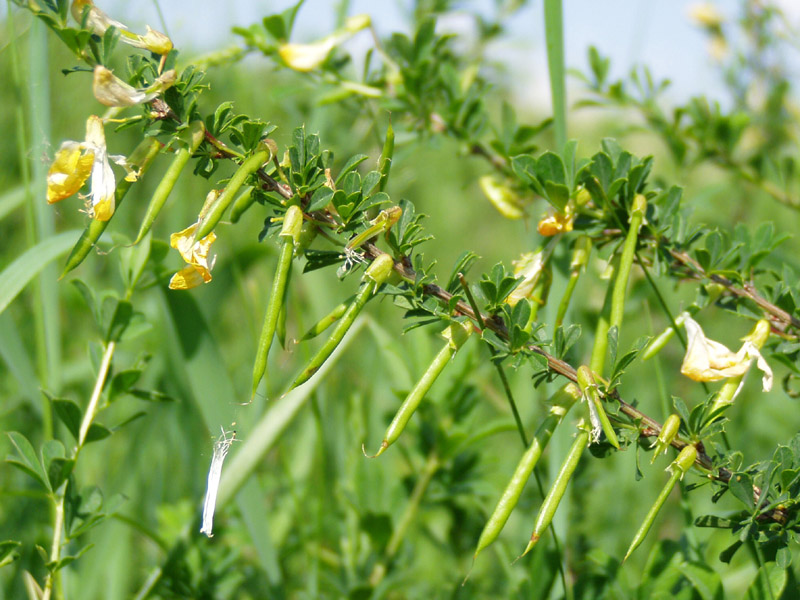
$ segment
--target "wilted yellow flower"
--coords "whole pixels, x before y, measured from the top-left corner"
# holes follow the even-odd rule
[[[155,82],[147,88],[140,90],[133,87],[115,76],[112,71],[102,65],[97,65],[94,70],[93,92],[97,100],[106,106],[115,107],[123,107],[132,106],[153,100],[161,93],[173,85],[176,79],[175,69],[167,71],[157,78]]]
[[[91,174],[91,187],[89,209],[90,216],[96,220],[107,221],[113,214],[115,206],[115,194],[116,184],[115,177],[110,165],[109,159],[125,167],[129,174],[126,179],[135,179],[136,174],[131,171],[124,157],[108,155],[104,133],[102,119],[96,116],[89,116],[86,128],[86,138],[84,142],[67,141],[61,145],[48,172],[47,181],[47,203],[58,202],[78,192]]]
[[[177,249],[188,265],[173,275],[169,284],[169,289],[190,289],[211,281],[212,277],[210,272],[213,268],[216,257],[213,257],[209,265],[208,258],[211,245],[216,239],[215,233],[211,232],[204,238],[198,241],[194,240],[195,233],[200,221],[183,230],[170,236],[170,247]]]
[[[78,23],[82,22],[84,7],[88,6],[89,10],[86,24],[88,28],[92,33],[102,36],[108,28],[112,26],[124,31],[128,28],[120,22],[110,18],[105,12],[95,6],[92,0],[73,0],[70,11],[73,17]]]
[[[709,2],[700,2],[689,7],[688,13],[691,20],[702,26],[709,28],[718,28],[722,23],[724,19],[713,3]]]
[[[89,7],[86,26],[94,34],[102,36],[111,25],[120,31],[120,41],[132,46],[145,49],[160,55],[167,54],[173,47],[171,40],[164,34],[154,30],[147,26],[147,34],[139,35],[130,31],[126,25],[109,17],[106,13],[94,5],[93,0],[73,0],[71,7],[72,16],[78,23],[82,22],[84,7]]]
[[[525,216],[524,206],[519,195],[500,179],[493,175],[485,175],[479,178],[479,184],[484,194],[498,212],[507,219],[519,219]]]
[[[286,65],[297,71],[304,72],[312,71],[323,63],[334,48],[345,41],[354,34],[370,25],[370,18],[366,15],[359,15],[347,19],[344,26],[335,32],[315,42],[306,44],[296,43],[286,43],[281,45],[278,50],[279,55]]]
[[[684,313],[684,323],[688,340],[687,350],[681,368],[681,373],[696,381],[705,381],[712,382],[745,374],[755,359],[758,368],[763,372],[762,387],[764,391],[769,391],[772,386],[773,375],[771,369],[761,354],[755,343],[750,338],[745,338],[744,343],[738,352],[734,353],[722,344],[706,338],[699,324],[690,317],[688,313]]]
[[[165,55],[174,47],[169,37],[158,31],[151,29],[148,24],[146,27],[147,31],[145,35],[136,35],[136,42],[123,39],[128,44],[146,49],[156,54]]]
[[[557,213],[549,214],[542,218],[537,225],[537,229],[540,235],[548,237],[556,235],[560,233],[566,233],[573,230],[573,225],[574,217],[569,209],[566,213]]]
[[[523,253],[518,261],[512,261],[515,277],[524,279],[511,293],[506,300],[509,305],[513,306],[522,299],[530,297],[536,284],[540,278],[544,264],[544,250],[538,250],[540,251]]]

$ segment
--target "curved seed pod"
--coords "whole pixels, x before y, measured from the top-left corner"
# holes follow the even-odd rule
[[[205,129],[203,121],[195,121],[188,126],[186,130],[181,133],[179,137],[186,144],[177,150],[170,165],[153,194],[136,238],[132,245],[138,244],[148,232],[165,204],[180,175],[191,157],[204,139]]]
[[[305,341],[312,339],[326,330],[343,316],[348,306],[354,297],[352,296],[344,302],[335,307],[332,311],[325,316],[309,329],[303,337],[298,341]]]
[[[110,222],[92,219],[87,226],[70,253],[60,276],[63,278],[66,274],[80,265],[97,242]],[[146,138],[140,142],[131,154],[127,161],[130,166],[138,170],[139,178],[145,173],[162,147],[160,143],[153,138]],[[132,181],[124,179],[117,184],[115,192],[115,204],[118,209],[131,185]]]
[[[290,391],[309,380],[324,363],[339,344],[367,302],[382,284],[386,281],[393,271],[394,262],[389,254],[381,254],[370,265],[363,276],[361,288],[328,339],[294,381],[290,387]]]
[[[256,201],[252,193],[255,187],[251,186],[247,186],[235,200],[232,208],[230,218],[232,223],[237,223],[241,217],[252,205]]]
[[[244,161],[231,178],[224,190],[220,195],[216,202],[207,212],[198,226],[195,236],[196,241],[202,239],[212,231],[221,219],[225,211],[233,201],[236,194],[244,184],[248,177],[254,173],[269,159],[270,153],[268,149],[260,149]]]
[[[379,191],[384,191],[387,184],[390,173],[393,157],[395,138],[393,128],[390,121],[387,129],[386,136],[381,155],[379,166],[381,177],[379,185]]]
[[[252,385],[252,396],[254,396],[266,369],[268,356],[283,303],[285,289],[290,269],[294,246],[299,236],[303,221],[302,210],[296,206],[290,206],[286,213],[279,238],[283,239],[277,267],[260,337],[253,370]]]
[[[539,426],[528,448],[521,458],[513,474],[492,514],[481,532],[474,555],[473,559],[496,539],[507,521],[544,449],[547,445],[555,429],[561,422],[566,414],[581,395],[580,390],[573,383],[569,383],[554,394],[550,399],[551,407],[548,415]]]
[[[441,333],[448,340],[434,358],[422,376],[406,398],[386,431],[380,448],[377,453],[369,458],[375,458],[379,456],[393,443],[397,440],[424,397],[445,367],[467,340],[472,332],[472,325],[468,322],[462,323],[453,323]]]
[[[651,459],[651,464],[653,464],[660,453],[665,453],[675,438],[679,430],[681,422],[680,417],[676,414],[671,414],[665,421],[659,434],[656,440],[651,446],[656,448]]]
[[[618,451],[620,448],[618,439],[605,411],[592,373],[590,369],[584,365],[578,368],[577,373],[578,383],[581,389],[583,396],[587,403],[589,410],[592,427],[592,441],[597,441],[601,429],[605,433],[608,440]]]
[[[643,541],[653,524],[658,513],[663,506],[672,489],[694,463],[697,457],[697,453],[696,448],[692,445],[687,445],[681,451],[678,456],[668,468],[672,473],[670,479],[661,491],[646,516],[644,521],[640,527],[630,545],[622,562],[624,563],[631,554]]]
[[[583,421],[579,425],[580,431],[576,437],[538,513],[533,532],[529,542],[521,556],[525,555],[533,548],[552,521],[559,504],[566,490],[567,485],[578,464],[581,454],[589,442],[590,432],[583,427]]]

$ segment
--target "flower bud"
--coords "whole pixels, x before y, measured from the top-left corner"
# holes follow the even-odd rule
[[[695,462],[697,458],[697,451],[694,445],[689,444],[682,449],[678,456],[670,465],[667,469],[668,470],[673,473],[679,471],[681,475],[680,476],[681,480],[685,474]]]
[[[671,414],[664,423],[656,441],[650,446],[656,448],[650,463],[653,464],[657,457],[662,451],[665,453],[676,436],[679,430],[681,421],[680,418],[677,414]]]
[[[379,285],[383,284],[393,272],[394,262],[392,258],[389,254],[381,254],[370,264],[365,273],[364,279],[370,280]]]

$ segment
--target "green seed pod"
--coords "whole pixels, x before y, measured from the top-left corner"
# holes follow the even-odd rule
[[[665,453],[675,438],[679,430],[681,422],[680,417],[676,414],[671,414],[665,421],[659,434],[655,442],[650,446],[656,448],[650,463],[653,464],[658,455],[663,451]]]
[[[466,341],[472,332],[472,325],[468,322],[451,324],[441,333],[448,341],[434,358],[420,379],[405,399],[385,433],[381,446],[377,453],[369,458],[375,458],[379,456],[393,443],[398,439],[410,419],[433,384],[449,362]]]
[[[304,383],[313,376],[339,344],[367,302],[381,284],[392,273],[393,261],[388,254],[382,254],[369,266],[362,279],[361,288],[327,340],[293,382],[289,389],[293,389]]]
[[[254,204],[255,200],[253,194],[254,186],[246,186],[235,200],[231,212],[230,218],[232,223],[237,223],[243,214]]]
[[[600,430],[604,432],[609,442],[618,450],[620,449],[618,439],[605,411],[591,370],[585,366],[580,366],[577,371],[578,384],[587,403],[589,410],[592,427],[592,436],[595,441],[598,439]]]
[[[590,433],[581,422],[579,426],[580,430],[573,443],[538,513],[531,539],[521,556],[527,554],[535,545],[551,523],[560,502],[566,490],[567,485],[576,468],[580,458],[589,441]]]
[[[507,521],[544,449],[547,445],[555,429],[562,421],[566,414],[581,395],[579,388],[570,382],[555,393],[550,400],[551,405],[548,415],[539,426],[528,448],[521,458],[513,474],[493,512],[483,529],[479,538],[473,559],[496,539]]]
[[[133,244],[138,244],[150,230],[155,220],[165,204],[180,175],[191,157],[204,139],[205,128],[202,121],[194,121],[179,136],[183,144],[175,154],[170,165],[153,194],[136,238]]]
[[[299,341],[305,341],[312,339],[326,330],[343,316],[349,304],[354,299],[352,297],[337,306],[329,313],[312,326]]]
[[[195,240],[203,239],[216,227],[226,210],[234,200],[236,194],[250,176],[258,170],[269,158],[270,154],[268,150],[260,149],[244,161],[231,178],[224,190],[220,195],[216,202],[207,212],[200,222],[195,235]]]
[[[110,222],[91,219],[70,253],[60,276],[62,278],[69,272],[79,266],[97,242]],[[137,169],[140,177],[145,173],[162,147],[155,138],[146,138],[141,141],[128,158],[128,164],[133,168]],[[124,179],[117,184],[115,192],[116,211],[133,183]]]
[[[379,164],[379,168],[381,176],[379,187],[379,191],[384,191],[387,184],[390,173],[393,157],[395,137],[391,121],[388,126]]]
[[[648,360],[650,359],[663,349],[675,334],[675,330],[671,325],[650,342],[641,355],[643,360]],[[690,312],[684,312],[677,316],[674,321],[676,326],[680,327],[683,323],[687,314],[693,315],[699,309],[695,304],[691,307],[690,307]],[[693,313],[691,309],[694,308]]]
[[[295,241],[299,236],[303,220],[302,210],[296,206],[292,206],[287,210],[281,232],[278,236],[283,240],[271,292],[259,341],[253,370],[252,383],[252,397],[256,392],[257,388],[266,370],[269,352],[283,305],[284,296],[292,259]]]
[[[696,448],[692,445],[688,445],[681,450],[678,456],[668,468],[672,473],[670,479],[661,491],[648,512],[643,522],[630,545],[623,560],[623,564],[632,553],[643,541],[653,524],[657,515],[663,506],[671,491],[677,483],[694,463],[697,457],[697,453]]]

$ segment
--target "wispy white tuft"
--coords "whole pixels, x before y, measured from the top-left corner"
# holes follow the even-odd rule
[[[229,438],[227,434],[223,429],[222,434],[214,444],[213,454],[208,476],[207,489],[204,503],[202,525],[200,532],[212,537],[213,520],[223,463],[232,444],[235,440],[236,432],[234,431]]]

